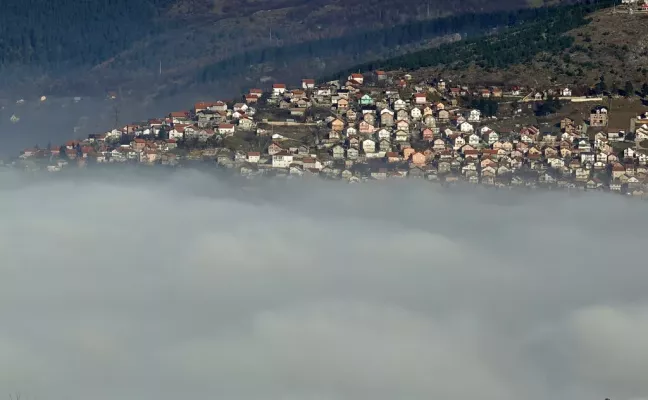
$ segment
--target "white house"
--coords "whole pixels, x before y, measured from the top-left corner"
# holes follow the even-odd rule
[[[566,97],[570,97],[572,96],[572,92],[571,89],[567,88],[563,88],[561,91],[561,96]]]
[[[485,140],[486,140],[489,145],[492,145],[499,141],[499,136],[495,131],[489,130],[483,135]]]
[[[468,139],[468,144],[471,144],[469,145],[474,146],[479,145],[480,141],[480,137],[479,136],[475,134],[471,134]]]
[[[459,125],[459,127],[460,131],[465,133],[474,131],[474,129],[473,125],[467,122],[464,122]]]
[[[376,150],[376,142],[370,139],[367,139],[362,142],[362,147],[365,153],[374,153]]]
[[[380,140],[384,139],[388,139],[391,137],[391,133],[389,130],[382,128],[384,129],[379,130],[377,134],[378,139]]]
[[[466,143],[465,139],[461,136],[457,136],[454,141],[454,146],[452,147],[456,150],[458,150],[466,144]]]
[[[433,115],[425,115],[423,119],[423,122],[426,126],[431,128],[436,127],[436,120]]]
[[[247,104],[243,103],[236,103],[235,105],[234,103],[233,110],[236,112],[242,113],[246,113],[248,109],[249,108]]]
[[[332,154],[334,159],[340,159],[344,158],[345,152],[344,148],[340,145],[337,145],[332,148]]]
[[[302,82],[302,88],[306,90],[313,89],[315,86],[315,80],[313,79],[303,79]]]
[[[399,142],[405,142],[409,140],[409,134],[407,131],[401,130],[397,130],[395,134],[395,140]]]
[[[119,130],[115,129],[112,130],[105,133],[106,140],[107,139],[111,138],[113,139],[117,139],[121,138],[122,134],[123,133]]]
[[[274,154],[272,157],[272,167],[275,168],[288,168],[293,161],[293,155],[287,152],[279,152],[281,153]]]
[[[184,135],[184,129],[179,128],[175,128],[170,131],[169,130],[168,137],[171,139],[182,139]]]
[[[258,163],[260,160],[260,156],[261,156],[260,152],[248,152],[247,155],[247,161],[251,163]]]
[[[410,114],[413,120],[417,120],[421,118],[422,116],[422,112],[420,108],[415,107],[411,110]]]
[[[355,82],[359,84],[363,84],[364,80],[364,76],[362,74],[358,73],[354,73],[350,75],[349,75],[347,79],[349,81]]]
[[[233,135],[235,130],[235,126],[232,124],[226,123],[222,123],[218,125],[218,132],[223,135],[230,136],[228,135]]]
[[[631,147],[629,147],[624,150],[624,158],[634,158],[635,154],[635,150]]]
[[[407,103],[403,100],[401,99],[397,99],[394,103],[393,107],[396,111],[401,109],[405,109],[407,107]]]
[[[478,109],[474,109],[470,111],[468,118],[468,122],[479,122],[481,117],[481,111],[477,110]]]
[[[425,93],[416,93],[414,96],[415,103],[418,104],[426,104],[427,102],[427,98]]]
[[[286,90],[286,86],[285,84],[277,83],[275,84],[273,84],[273,95],[282,95],[284,94]]]

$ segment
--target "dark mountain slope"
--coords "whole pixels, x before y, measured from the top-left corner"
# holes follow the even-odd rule
[[[528,0],[504,0],[496,2],[485,2],[481,0],[436,1],[404,0],[397,2],[389,0],[368,0],[357,2],[338,0],[86,0],[79,1],[5,0],[0,20],[0,90],[29,83],[44,92],[71,89],[75,91],[94,90],[117,85],[147,90],[169,82],[181,83],[196,75],[207,76],[205,70],[226,60],[230,60],[264,51],[277,54],[271,61],[290,68],[275,49],[288,48],[291,55],[302,44],[320,45],[331,39],[356,40],[358,34],[454,15],[514,10],[530,7]],[[372,42],[359,57],[324,52],[324,57],[334,57],[332,65],[342,67],[373,57],[384,56],[395,53],[385,45],[375,46]],[[158,76],[160,61],[163,65],[162,76]],[[400,46],[413,44],[402,40]],[[308,57],[310,53],[305,51],[301,56]]]
[[[62,0],[53,2],[48,0],[4,0],[0,20],[0,66],[29,65],[55,71],[64,68],[92,65],[114,56],[126,49],[135,41],[156,31],[153,21],[160,11],[169,6],[173,0]]]

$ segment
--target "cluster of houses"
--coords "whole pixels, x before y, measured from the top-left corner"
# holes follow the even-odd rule
[[[521,126],[513,131],[499,131],[492,127],[492,119],[484,118],[479,110],[462,108],[457,100],[466,95],[494,98],[525,95],[520,88],[468,88],[464,86],[452,86],[441,80],[415,84],[409,75],[395,78],[381,70],[370,74],[351,74],[346,81],[318,83],[311,79],[303,79],[301,87],[290,89],[284,84],[275,83],[270,90],[251,89],[239,103],[215,102],[196,103],[191,111],[173,112],[163,118],[126,126],[57,147],[25,150],[20,158],[45,160],[47,170],[56,171],[73,164],[128,162],[175,165],[186,159],[210,160],[248,177],[266,175],[291,177],[312,176],[356,182],[410,177],[449,183],[462,181],[499,187],[546,187],[610,191],[638,196],[648,195],[648,153],[640,144],[648,138],[648,115],[637,116],[628,131],[608,128],[608,109],[603,106],[594,107],[581,123],[565,117],[560,122],[560,128],[545,132],[536,126]],[[265,137],[263,148],[236,149],[224,147],[222,139],[242,133]],[[271,126],[290,128],[312,127],[312,135],[298,142],[286,134],[272,133]],[[255,118],[263,110],[280,110],[281,121]],[[186,148],[190,139],[203,144],[200,148]],[[325,110],[326,117],[315,118],[312,109]],[[563,96],[571,95],[568,89],[558,89],[554,92]],[[184,152],[177,151],[180,144]]]

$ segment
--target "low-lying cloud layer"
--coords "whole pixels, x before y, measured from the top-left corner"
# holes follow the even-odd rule
[[[526,194],[475,189],[444,189],[422,182],[351,185],[322,182],[258,182],[246,186],[188,170],[165,177],[87,176],[26,183],[11,173],[0,174],[0,276],[0,389],[23,393],[23,398],[108,400],[202,398],[245,400],[480,399],[486,400],[599,399],[627,400],[648,397],[648,275],[644,234],[648,219],[644,202],[606,195]]]

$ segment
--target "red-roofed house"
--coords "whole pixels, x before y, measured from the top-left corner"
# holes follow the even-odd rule
[[[142,150],[145,146],[146,143],[144,139],[139,138],[135,138],[133,142],[131,142],[131,147],[136,150]]]
[[[273,84],[273,94],[276,95],[282,95],[286,90],[286,85],[281,83],[277,83]]]
[[[313,89],[315,86],[315,80],[313,79],[303,79],[302,82],[302,88],[306,90],[311,89]]]
[[[353,73],[355,74],[351,74],[348,78],[348,80],[359,84],[363,84],[364,80],[364,76],[362,74],[358,73]]]
[[[226,123],[222,123],[218,125],[218,132],[221,134],[228,136],[233,135],[235,130],[235,126],[232,124]]]
[[[181,111],[177,112],[171,112],[169,115],[173,123],[180,123],[188,121],[190,119],[189,114],[189,112],[185,111]]]
[[[247,161],[251,163],[258,163],[260,160],[260,156],[261,156],[260,152],[248,152],[247,155]]]
[[[194,104],[194,112],[197,113],[205,110],[209,108],[210,104],[210,103],[203,102],[199,102]]]

